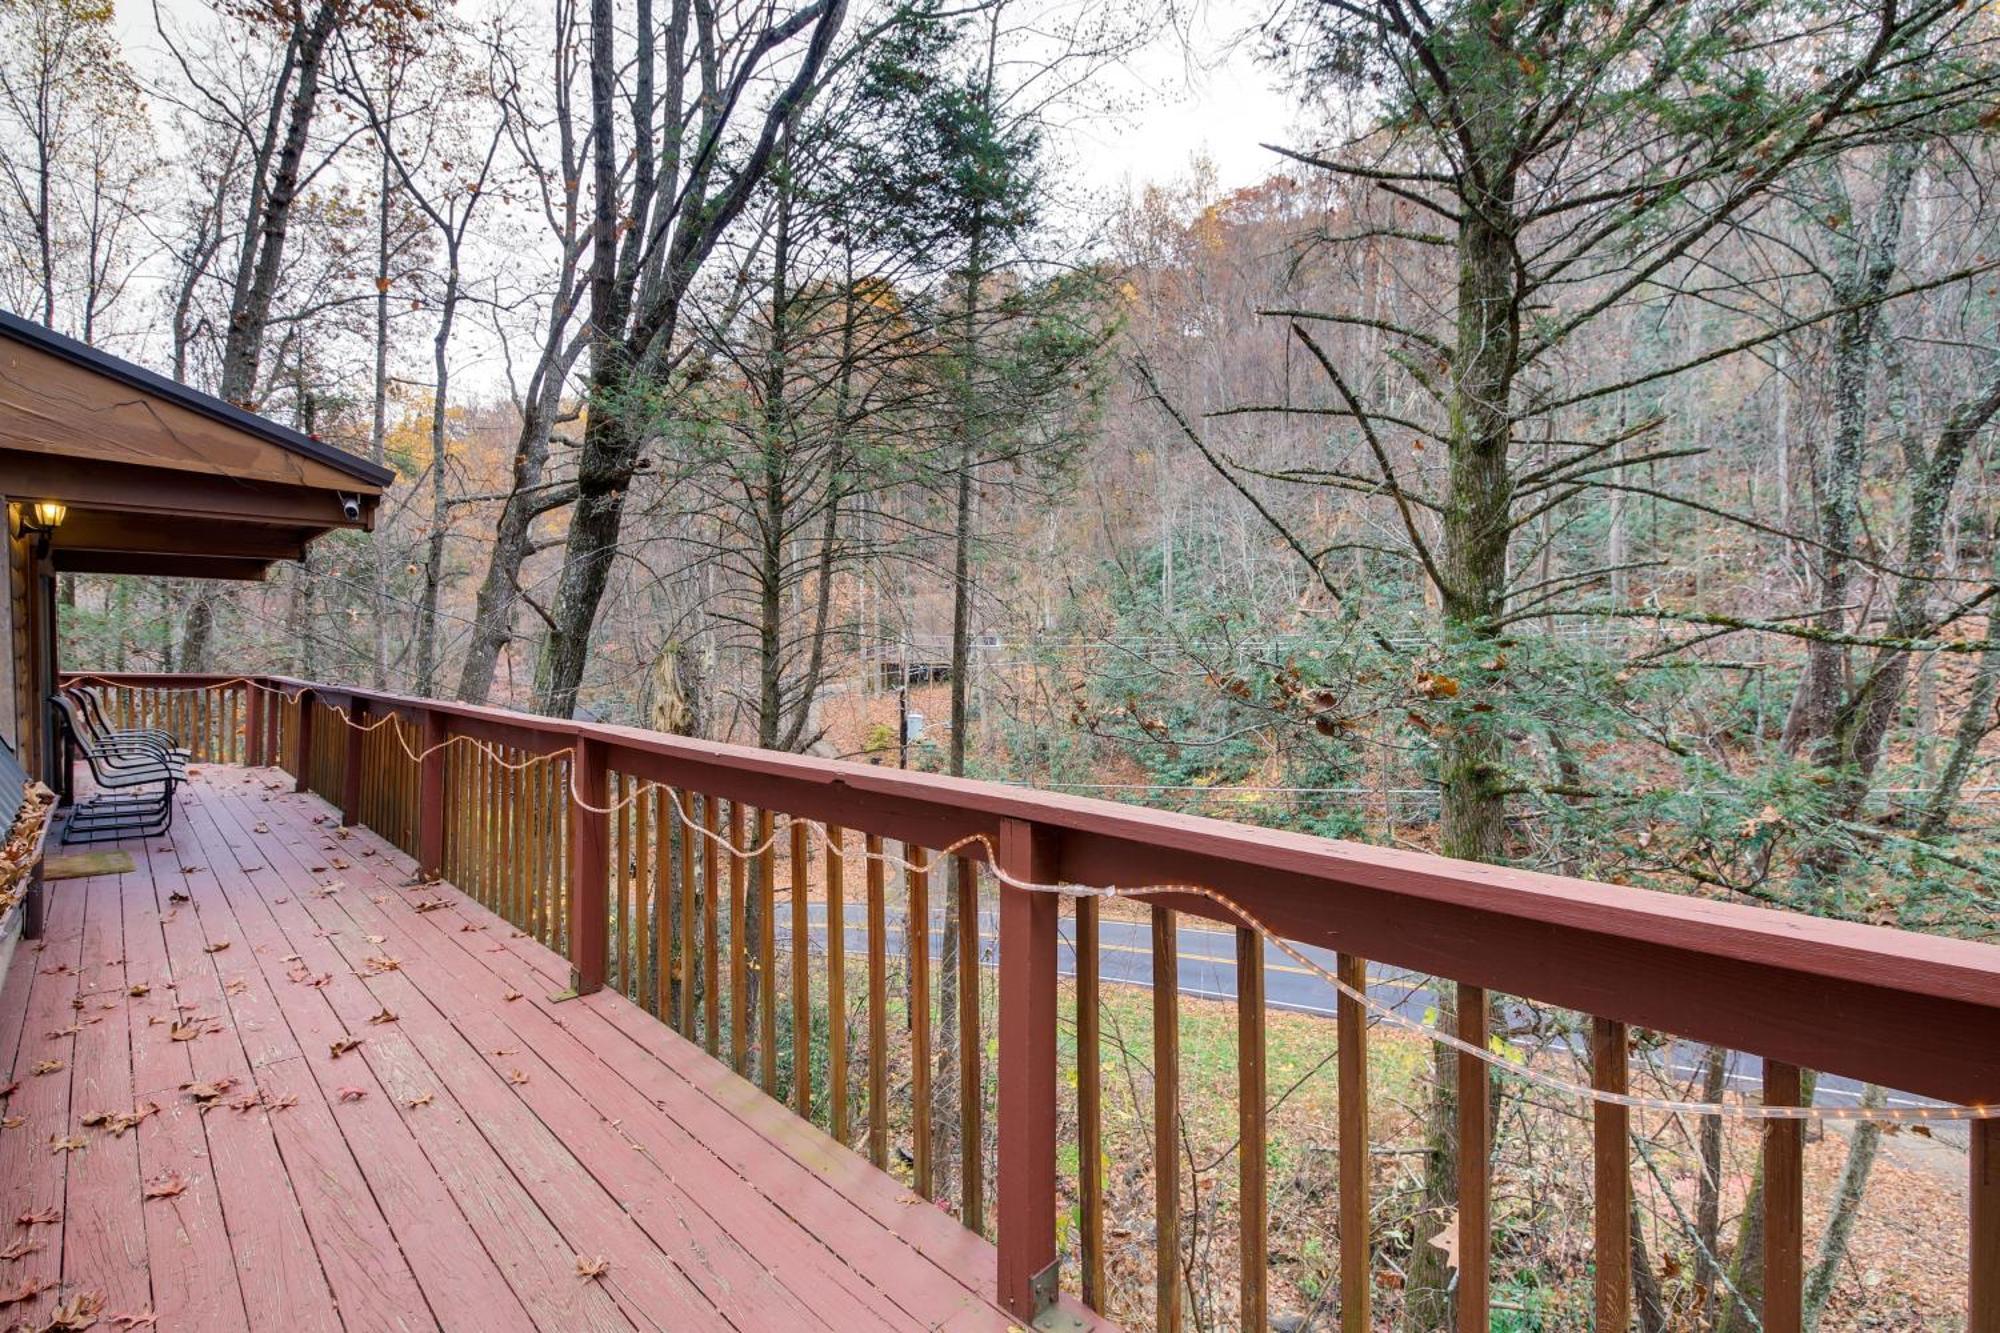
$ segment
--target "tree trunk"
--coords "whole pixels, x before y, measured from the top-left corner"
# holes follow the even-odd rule
[[[1512,202],[1503,197],[1470,212],[1458,235],[1458,344],[1453,367],[1453,418],[1441,556],[1443,631],[1452,659],[1467,665],[1480,661],[1503,608],[1512,512],[1509,405],[1518,337],[1512,292],[1512,238],[1481,213],[1504,217]],[[1441,806],[1440,849],[1447,856],[1487,862],[1499,861],[1504,853],[1503,743],[1499,710],[1479,712],[1458,709],[1437,739]],[[1421,1211],[1416,1219],[1405,1309],[1405,1328],[1423,1333],[1452,1324],[1456,1307],[1444,1252],[1431,1243],[1456,1199],[1457,1055],[1440,1044],[1433,1047],[1433,1083],[1426,1128]],[[1489,701],[1504,687],[1497,672],[1468,666],[1483,678],[1461,684],[1462,693]],[[1438,1027],[1449,1031],[1456,1021],[1450,986],[1439,987]]]
[[[1884,1130],[1880,1122],[1864,1120],[1854,1123],[1853,1134],[1814,1266],[1807,1275],[1803,1303],[1803,1327],[1806,1333],[1816,1333],[1845,1258]],[[1886,1104],[1886,1089],[1871,1083],[1864,1088],[1861,1105],[1875,1110]]]
[[[223,353],[219,396],[230,402],[253,403],[263,343],[281,270],[292,208],[300,188],[303,161],[319,89],[321,66],[326,45],[333,32],[340,9],[334,0],[322,0],[307,24],[294,27],[295,78],[285,134],[271,182],[255,222],[256,232],[244,240],[246,263],[240,263]]]

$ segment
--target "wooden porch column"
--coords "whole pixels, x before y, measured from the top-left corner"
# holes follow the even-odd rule
[[[264,765],[265,696],[263,691],[254,684],[247,684],[242,687],[245,697],[243,761],[246,767],[258,767]]]
[[[309,786],[308,776],[311,771],[315,739],[313,721],[314,693],[310,690],[301,690],[297,697],[297,728],[295,792],[305,792]]]
[[[359,697],[350,696],[347,711],[347,724],[343,728],[345,733],[346,755],[341,798],[341,824],[358,825],[364,762],[365,725],[367,720],[367,703]]]
[[[1000,886],[999,962],[998,1287],[1002,1307],[1026,1324],[1054,1302],[1056,1293],[1057,1025],[1058,895],[1009,887],[1003,880]],[[999,831],[998,868],[1017,879],[1048,884],[1056,879],[1056,840],[1053,832],[1023,820],[1005,819]]]
[[[571,845],[569,938],[571,942],[571,988],[578,996],[601,990],[605,977],[608,936],[608,885],[610,872],[609,817],[571,801]],[[572,770],[575,795],[594,807],[608,806],[608,750],[602,741],[580,734],[573,745]],[[563,792],[563,799],[570,802],[571,793]]]
[[[445,857],[446,821],[445,803],[447,751],[443,747],[449,735],[444,714],[428,708],[423,717],[419,787],[418,867],[420,876],[427,879],[442,878]]]

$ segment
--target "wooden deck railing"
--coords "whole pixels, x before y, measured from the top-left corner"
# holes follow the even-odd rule
[[[1762,1056],[1766,1103],[1796,1104],[1802,1068],[1838,1074],[1957,1104],[2000,1103],[2000,951],[1991,947],[980,783],[280,678],[108,676],[122,717],[200,719],[203,753],[286,768],[296,779],[571,960],[575,990],[617,989],[881,1166],[903,1153],[916,1190],[953,1205],[968,1228],[996,1235],[1001,1301],[1025,1320],[1047,1305],[1058,1269],[1058,1191],[1076,1201],[1075,1282],[1087,1304],[1103,1301],[1105,1252],[1098,900],[1073,899],[1076,1165],[1072,1179],[1058,1173],[1059,896],[992,882],[1202,886],[1150,894],[1155,1126],[1178,1122],[1177,916],[1211,917],[1238,931],[1241,1304],[1246,1327],[1263,1327],[1266,1249],[1263,942],[1206,889],[1246,909],[1277,937],[1338,951],[1341,980],[1365,990],[1365,959],[1455,981],[1457,1033],[1483,1048],[1491,996],[1521,997],[1591,1015],[1589,1065],[1596,1089],[1626,1091],[1629,1031],[1640,1028]],[[1370,1325],[1365,1011],[1344,993],[1337,1009],[1341,1328],[1356,1333]],[[1458,1328],[1488,1329],[1490,1067],[1462,1050],[1458,1062]],[[1772,1333],[1799,1328],[1803,1217],[1800,1120],[1762,1122],[1764,1249],[1761,1326]],[[1630,1321],[1630,1109],[1594,1100],[1595,1328],[1624,1330]],[[2000,1333],[2000,1121],[1970,1120],[1968,1330]],[[1181,1326],[1180,1189],[1157,1190],[1157,1326]],[[898,954],[886,905],[893,869],[911,936],[928,937],[935,908],[955,894],[958,932],[936,948],[906,948],[902,995],[889,994],[885,960]],[[851,919],[866,939],[865,964],[851,976],[844,947],[810,948],[814,930],[844,943]],[[1183,1166],[1176,1134],[1154,1133],[1156,1180],[1177,1181]],[[940,1042],[956,1046],[958,1088],[930,1087]],[[981,902],[998,914],[998,960],[981,957]],[[829,828],[819,850],[793,815]],[[890,1105],[891,1065],[909,1088]]]

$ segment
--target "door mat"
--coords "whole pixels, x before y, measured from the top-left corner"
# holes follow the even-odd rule
[[[135,864],[130,853],[126,851],[87,852],[47,856],[44,863],[44,881],[51,881],[134,872]]]

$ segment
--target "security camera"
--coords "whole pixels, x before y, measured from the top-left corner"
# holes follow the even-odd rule
[[[361,506],[358,496],[344,494],[339,497],[342,511],[344,518],[349,521],[358,521],[361,516]]]

